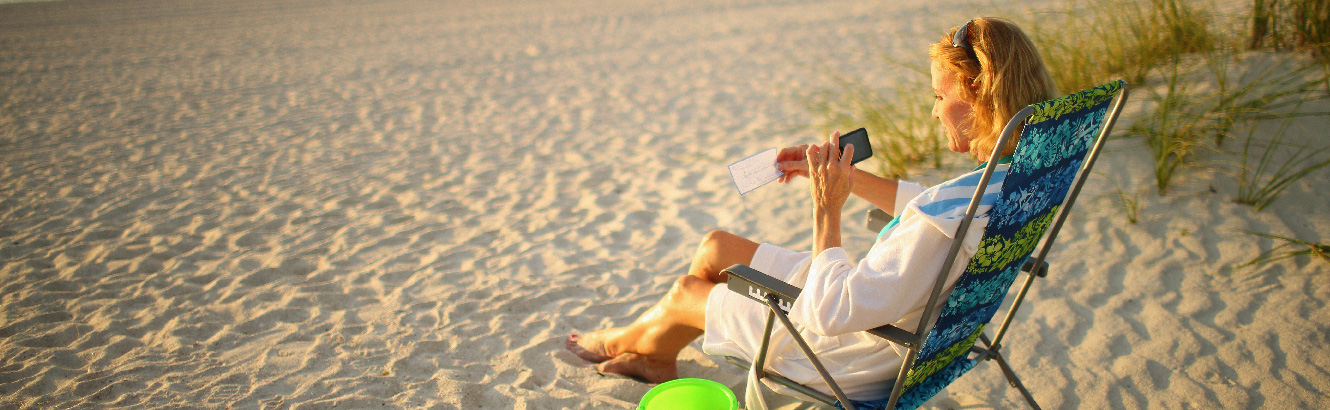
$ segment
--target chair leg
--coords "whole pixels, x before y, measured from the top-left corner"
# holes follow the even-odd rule
[[[984,343],[990,347],[986,352],[985,360],[996,360],[999,366],[1010,385],[1015,388],[1020,392],[1032,409],[1037,410],[1041,410],[1041,408],[1034,399],[1031,394],[1016,375],[1000,352],[991,349],[994,347],[988,339],[986,335],[980,334],[981,338]]]
[[[756,377],[760,379],[766,376],[764,367],[775,320],[775,315],[774,311],[769,312],[766,322],[763,339],[754,364],[756,367],[755,371]]]
[[[782,385],[807,396],[812,399],[834,407],[839,400],[835,397],[821,392],[793,381],[775,372],[765,372],[763,379],[770,380]],[[751,368],[752,364],[735,357],[730,356],[726,356],[725,359],[732,364],[747,371]]]
[[[855,410],[855,407],[845,395],[814,353],[801,336],[784,311],[779,308],[779,298],[774,295],[768,295],[767,301],[772,313],[779,318],[790,334],[792,338],[810,361],[814,365],[815,369],[828,384],[837,399],[846,410]]]
[[[1014,373],[1001,354],[994,354],[991,358],[997,361],[1004,374],[1008,380],[1010,385],[1016,388],[1023,396],[1031,407],[1035,410],[1041,410],[1041,408],[1036,402],[1030,393],[1019,379]]]

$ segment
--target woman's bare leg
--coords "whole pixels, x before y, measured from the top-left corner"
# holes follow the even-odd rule
[[[705,237],[695,253],[688,275],[680,277],[661,301],[628,326],[592,332],[582,336],[574,335],[567,340],[567,348],[585,360],[600,363],[599,370],[635,376],[657,383],[677,378],[676,357],[681,350],[703,333],[707,299],[715,284],[725,282],[728,278],[719,271],[734,264],[749,264],[759,244],[738,236],[720,231],[713,231]]]
[[[708,233],[704,238],[695,252],[688,274],[705,279],[713,283],[724,283],[728,281],[728,277],[721,270],[736,264],[750,264],[759,244],[743,237],[719,230]]]

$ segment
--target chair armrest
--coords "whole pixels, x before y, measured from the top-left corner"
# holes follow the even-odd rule
[[[880,232],[893,218],[893,216],[887,212],[879,208],[873,208],[866,212],[866,229],[872,232]]]
[[[779,300],[778,304],[784,311],[788,313],[795,299],[799,296],[801,289],[745,265],[737,264],[723,270],[728,276],[727,288],[732,291],[748,297],[760,303],[766,304],[765,298],[769,295],[775,295]],[[889,324],[866,331],[871,334],[908,347],[918,343],[919,336]]]
[[[787,312],[791,309],[794,301],[801,292],[799,288],[742,264],[737,264],[721,271],[728,275],[728,282],[727,286],[730,290],[750,298],[760,303],[766,304],[766,296],[775,294],[779,299],[778,305]]]
[[[893,325],[888,324],[875,328],[867,330],[869,334],[888,340],[906,347],[912,347],[919,342],[920,337],[912,332],[899,328]]]

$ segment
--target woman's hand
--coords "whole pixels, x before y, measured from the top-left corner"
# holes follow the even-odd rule
[[[809,146],[808,144],[782,148],[779,152],[776,160],[778,169],[784,173],[778,180],[781,183],[788,183],[793,180],[798,176],[808,177],[808,170],[806,156],[806,152]]]
[[[853,145],[848,146],[844,152],[839,151],[839,133],[834,133],[828,143],[808,147],[805,154],[811,186],[814,207],[814,253],[819,254],[828,249],[841,246],[840,227],[841,211],[852,190],[854,169],[851,164],[853,156]]]
[[[830,141],[820,145],[813,145],[806,148],[805,156],[806,160],[806,171],[812,182],[812,194],[816,213],[833,210],[838,213],[842,208],[852,190],[854,169],[852,163],[854,145],[848,145],[843,153],[839,148],[839,132],[832,134]]]

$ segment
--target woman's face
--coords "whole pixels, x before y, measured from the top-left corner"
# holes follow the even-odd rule
[[[955,152],[964,153],[969,151],[973,125],[973,108],[970,102],[962,99],[960,89],[960,85],[952,74],[944,71],[938,63],[932,63],[931,68],[932,86],[935,97],[932,115],[940,121],[943,129],[949,141],[949,149]]]

